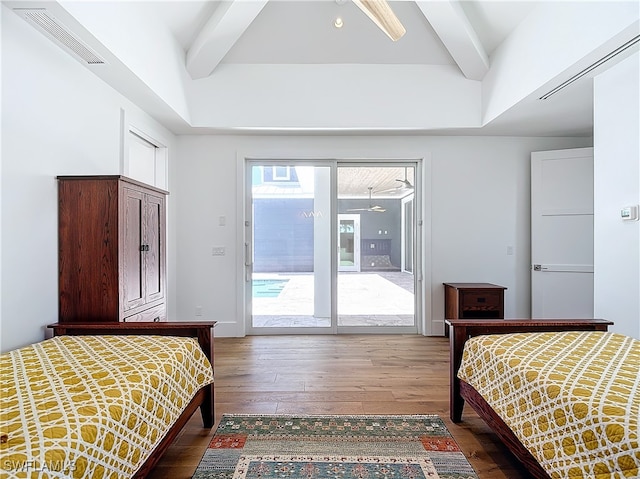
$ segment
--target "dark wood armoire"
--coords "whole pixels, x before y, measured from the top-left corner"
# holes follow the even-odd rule
[[[168,192],[119,175],[104,176],[58,176],[59,229],[59,322],[70,322],[166,321],[165,289],[166,285],[166,222],[165,203]]]

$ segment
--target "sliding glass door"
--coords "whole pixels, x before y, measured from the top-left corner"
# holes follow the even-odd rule
[[[357,218],[359,237],[359,266],[357,270],[339,271],[337,277],[337,327],[342,332],[364,332],[415,331],[416,323],[415,279],[412,271],[403,267],[403,261],[413,257],[413,240],[407,241],[405,236],[408,229],[402,227],[405,221],[414,222],[413,214],[407,214],[403,201],[406,197],[415,195],[415,166],[405,166],[401,167],[375,164],[339,164],[337,168],[337,205],[339,217],[349,215]],[[408,246],[412,251],[405,251]]]
[[[415,215],[412,200],[415,194],[416,164],[393,165],[331,161],[251,161],[247,163],[247,188],[249,192],[247,204],[245,276],[249,334],[372,332],[416,332],[415,259]],[[406,206],[411,197],[411,207]]]
[[[291,163],[282,164],[250,163],[251,181],[251,218],[248,229],[250,241],[247,245],[251,260],[246,265],[251,282],[251,330],[317,329],[326,331],[331,329],[331,245],[332,239],[330,183],[331,167]]]

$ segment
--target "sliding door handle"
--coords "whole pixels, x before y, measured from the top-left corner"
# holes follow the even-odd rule
[[[249,267],[253,265],[252,258],[251,246],[249,243],[245,243],[245,266]]]
[[[251,281],[253,261],[252,263],[251,244],[245,241],[245,263],[244,261],[245,269],[245,282],[249,282]]]

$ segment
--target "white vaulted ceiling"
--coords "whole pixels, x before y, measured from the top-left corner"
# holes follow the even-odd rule
[[[121,1],[81,1],[35,2],[27,1],[3,1],[10,8],[44,7],[55,19],[106,60],[105,64],[86,66],[176,133],[247,132],[474,134],[524,135],[590,135],[592,130],[592,75],[608,66],[604,65],[547,100],[538,100],[540,96],[636,36],[640,28],[638,1],[562,1],[438,0],[389,2],[408,32],[398,42],[392,42],[349,0]],[[639,49],[638,43],[608,63],[610,64]],[[334,19],[340,15],[345,26],[334,28]]]
[[[450,65],[454,62],[439,38],[420,11],[415,2],[397,2],[392,4],[395,12],[402,20],[407,32],[399,42],[393,42],[351,2],[340,4],[324,0],[293,2],[276,0],[266,3],[259,14],[229,51],[221,63],[228,64],[244,63],[253,64],[427,64]],[[338,30],[333,23],[338,16],[343,19],[344,26]]]
[[[273,0],[267,3],[224,59],[223,63],[393,63],[455,64],[453,60],[416,3],[411,1],[391,1],[390,4],[407,29],[407,36],[398,43],[391,42],[351,2],[327,0]],[[491,54],[497,47],[540,1],[487,0],[460,2],[460,6],[471,23],[487,54]],[[144,3],[155,10],[158,16],[174,35],[181,47],[187,52],[197,35],[219,5],[218,1],[187,1],[181,2],[157,1]],[[340,15],[345,22],[345,28],[338,30],[333,26],[333,20]]]

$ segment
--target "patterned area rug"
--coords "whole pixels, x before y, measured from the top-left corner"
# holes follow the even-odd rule
[[[378,479],[479,479],[440,418],[434,415],[386,416],[300,416],[224,415],[192,479]]]

